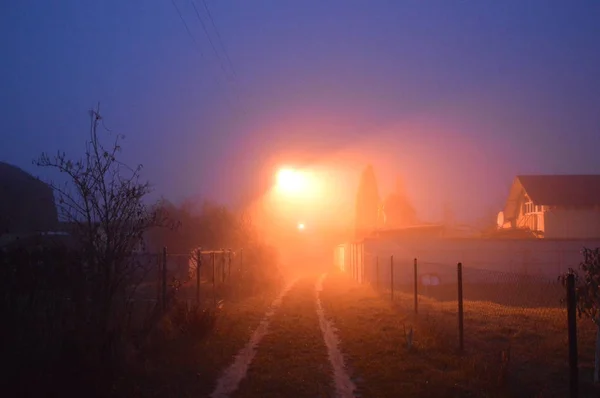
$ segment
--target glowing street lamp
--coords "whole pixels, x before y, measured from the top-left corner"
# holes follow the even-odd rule
[[[300,171],[288,168],[282,168],[277,174],[277,186],[282,193],[289,194],[296,194],[306,190],[307,186],[306,176]]]

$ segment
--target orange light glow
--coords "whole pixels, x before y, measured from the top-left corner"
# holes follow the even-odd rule
[[[298,226],[298,230],[303,231],[305,228],[305,224],[303,223],[299,223]]]
[[[288,168],[280,169],[277,175],[277,184],[281,191],[289,194],[298,193],[303,191],[307,188],[306,179],[302,172],[292,169]]]

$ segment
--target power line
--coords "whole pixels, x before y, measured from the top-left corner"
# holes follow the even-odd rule
[[[203,30],[206,36],[216,57],[223,72],[226,76],[227,78],[227,71],[225,67],[210,35],[203,20],[202,19],[198,10],[193,0],[191,0],[191,3],[193,7],[198,20],[199,20]]]
[[[214,29],[219,43],[227,60],[232,73],[235,78],[237,78],[237,73],[236,73],[231,60],[225,47],[222,39],[218,29],[217,28],[211,13],[209,9],[205,0],[202,0],[203,5]]]
[[[207,27],[202,18],[194,0],[189,0],[191,2],[197,17],[201,24],[202,28],[208,39],[215,55],[217,58],[220,66],[226,78],[226,83],[234,83],[235,88],[240,89],[239,81],[237,81],[237,75],[234,68],[215,23],[211,13],[205,0],[201,0],[207,15],[210,20],[215,32],[222,51],[224,53],[229,65],[230,73],[227,70],[221,56],[219,55],[219,51],[213,41]],[[241,103],[241,97],[238,90],[233,90],[233,94]],[[242,105],[242,112],[245,113]]]
[[[170,0],[176,10],[189,36],[192,40],[195,45],[197,52],[198,50],[200,54],[204,59],[204,54],[199,43],[194,36],[185,20],[181,11],[174,0]],[[225,101],[231,110],[235,112],[235,108],[232,101],[227,94],[227,80],[225,80],[225,87],[224,97]],[[203,26],[203,28],[208,37],[211,42],[211,46],[213,47],[213,51],[216,51],[216,47],[214,46],[212,42],[205,26],[200,16],[196,6],[194,5],[193,0],[191,0],[193,6],[199,19]],[[220,62],[221,68],[225,71],[224,67],[222,62]],[[236,91],[235,93],[237,98],[240,99]],[[217,76],[217,82],[219,80]],[[245,113],[243,109],[241,111]],[[226,76],[228,74],[225,72]]]
[[[180,10],[177,6],[175,0],[171,0],[171,2],[176,10],[181,20],[182,21],[189,36],[192,40],[195,45],[196,48],[199,52],[202,57],[204,57],[203,51],[202,50],[199,44],[195,38],[192,34]]]

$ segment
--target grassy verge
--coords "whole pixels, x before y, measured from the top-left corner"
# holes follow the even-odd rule
[[[409,317],[398,312],[391,303],[365,285],[357,285],[344,275],[334,272],[327,277],[324,284],[324,290],[321,296],[326,315],[332,319],[338,329],[342,350],[345,354],[350,372],[354,378],[359,394],[364,397],[509,397],[508,393],[494,384],[492,374],[488,371],[484,372],[475,365],[471,358],[458,356],[454,349],[455,345],[448,341],[448,337],[425,325],[413,322]],[[414,340],[411,350],[407,348],[405,333],[412,328],[414,332]]]
[[[568,340],[565,308],[530,308],[501,305],[493,302],[464,300],[464,313],[465,349],[466,355],[481,372],[490,375],[490,381],[504,386],[511,396],[536,397],[568,397],[569,374],[568,363]],[[419,322],[427,328],[446,337],[449,344],[457,346],[458,337],[457,318],[457,301],[442,302],[419,295]],[[578,323],[578,335],[580,370],[580,391],[582,396],[598,396],[599,392],[592,384],[593,357],[595,338],[595,328],[589,320],[581,319]],[[413,295],[397,293],[393,304],[400,310],[413,311]]]
[[[315,291],[315,278],[310,278],[299,281],[283,300],[282,305],[273,317],[269,328],[269,332],[260,343],[258,352],[251,365],[246,378],[241,382],[240,387],[234,395],[235,398],[252,397],[333,397],[332,370],[328,359],[327,352],[319,326],[316,310]]]
[[[235,354],[245,345],[279,291],[273,289],[243,300],[227,300],[216,315],[213,326],[205,330],[200,330],[194,333],[181,333],[177,329],[178,325],[167,317],[160,326],[160,333],[156,341],[151,342],[148,348],[137,356],[122,381],[118,384],[115,392],[115,396],[158,397],[201,397],[208,396],[214,387],[215,381],[223,370],[231,363]]]

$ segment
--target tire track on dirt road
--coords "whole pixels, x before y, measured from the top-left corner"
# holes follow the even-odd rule
[[[320,299],[320,293],[323,289],[323,282],[328,274],[323,274],[317,281],[315,286],[317,313],[323,338],[327,347],[329,360],[333,369],[333,375],[336,397],[341,398],[354,398],[354,393],[356,387],[347,373],[343,355],[339,348],[340,341],[336,333],[336,329],[332,322],[326,318]]]
[[[240,383],[239,388],[232,396],[236,398],[249,398],[292,397],[296,398],[333,397],[335,393],[332,382],[333,369],[329,360],[327,348],[324,342],[315,305],[315,278],[305,278],[298,282],[294,288],[284,297],[281,307],[272,319],[270,332],[263,340],[245,379]]]
[[[228,367],[217,381],[216,386],[210,397],[213,398],[222,398],[229,397],[238,387],[241,381],[245,378],[249,368],[256,354],[258,346],[261,341],[269,331],[269,327],[271,319],[282,303],[284,298],[296,284],[298,280],[294,280],[287,285],[273,302],[260,323],[252,335],[246,346],[238,352],[232,364]]]

